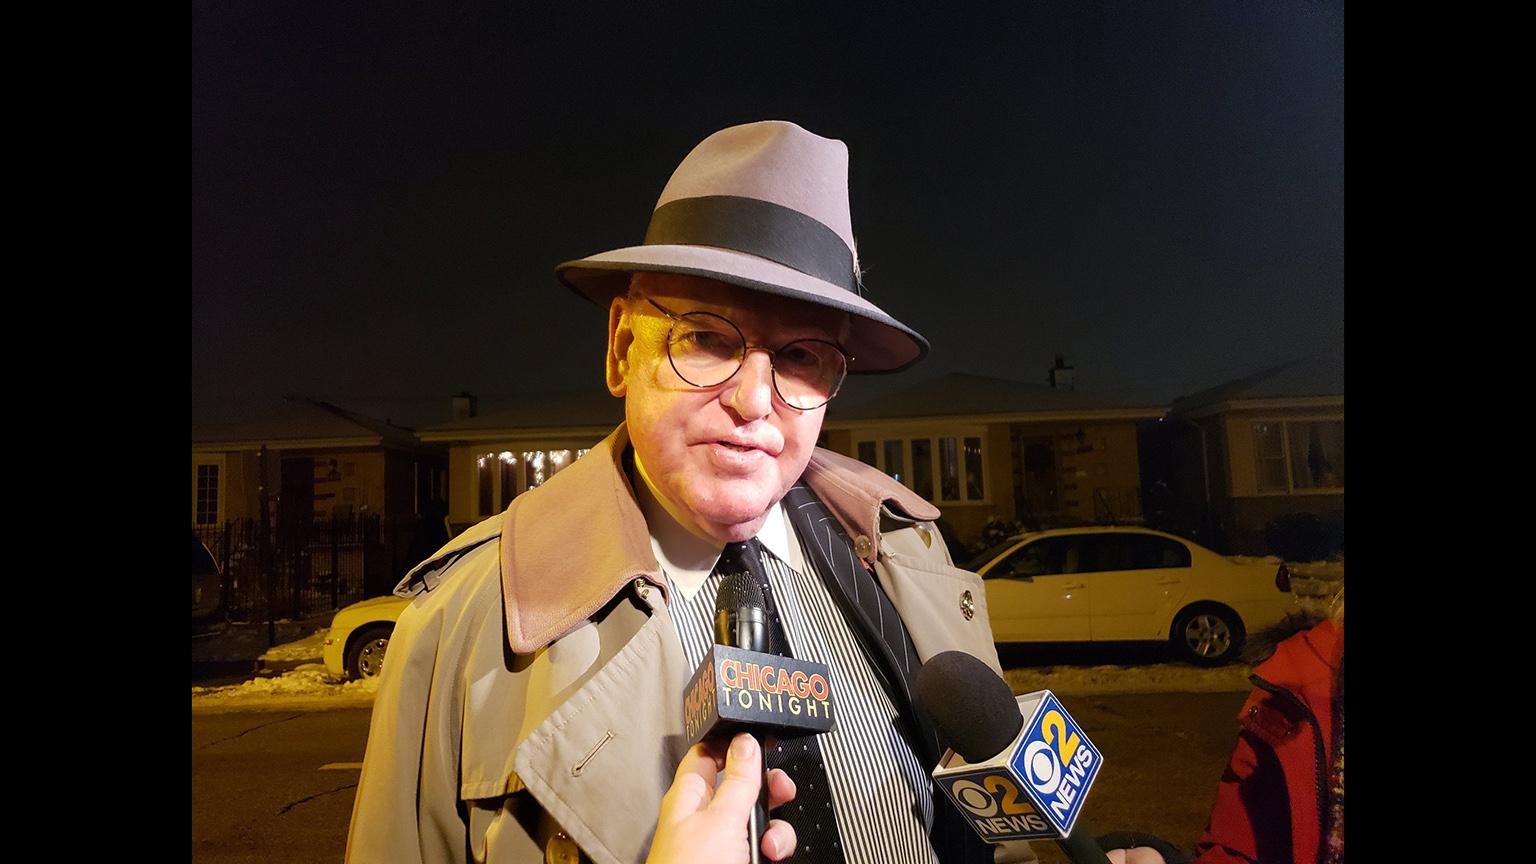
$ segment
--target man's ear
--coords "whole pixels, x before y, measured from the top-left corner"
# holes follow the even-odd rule
[[[626,298],[620,295],[611,301],[609,312],[607,349],[605,357],[605,374],[607,386],[611,394],[622,398],[627,392],[627,377],[630,371],[629,352],[634,340],[632,329],[632,318],[627,313]]]

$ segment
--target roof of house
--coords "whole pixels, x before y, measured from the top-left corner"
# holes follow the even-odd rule
[[[1170,409],[1171,413],[1187,413],[1227,403],[1268,400],[1336,397],[1342,399],[1344,392],[1344,371],[1342,354],[1331,352],[1308,356],[1254,373],[1175,400]]]
[[[196,446],[225,443],[247,445],[257,444],[299,446],[309,443],[319,446],[377,446],[420,447],[422,443],[411,430],[322,401],[290,395],[277,404],[261,406],[259,415],[239,422],[193,424],[192,441]]]
[[[1092,417],[1113,414],[1140,417],[1156,417],[1162,414],[1162,406],[1102,398],[1046,385],[964,373],[953,373],[864,396],[849,394],[840,397],[828,408],[828,424],[854,421],[949,416],[1051,415]]]
[[[432,425],[421,430],[422,440],[443,441],[492,433],[548,430],[591,429],[611,430],[624,419],[624,401],[603,390],[586,391],[519,397],[506,408],[479,416]]]

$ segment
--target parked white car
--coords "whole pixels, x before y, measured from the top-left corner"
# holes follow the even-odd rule
[[[1181,537],[1148,529],[1118,526],[1059,529],[1018,535],[968,562],[984,579],[990,624],[997,642],[1107,642],[1168,641],[1179,658],[1203,665],[1217,665],[1235,660],[1248,633],[1276,623],[1298,608],[1285,564],[1237,562]]]
[[[380,674],[388,643],[396,622],[410,601],[404,598],[388,595],[366,599],[338,610],[323,643],[323,661],[330,675],[352,679],[370,678]]]

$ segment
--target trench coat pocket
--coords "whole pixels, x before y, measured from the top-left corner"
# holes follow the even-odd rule
[[[876,566],[882,585],[908,628],[919,657],[924,661],[945,650],[960,650],[978,657],[1001,676],[1002,672],[989,622],[983,579],[971,572],[951,566],[932,555],[916,555],[896,550],[887,538],[884,553]]]

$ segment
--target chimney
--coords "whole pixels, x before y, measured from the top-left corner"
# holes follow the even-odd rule
[[[457,421],[477,417],[478,403],[477,398],[466,392],[462,392],[452,398],[452,420]]]
[[[1065,365],[1064,355],[1058,353],[1055,357],[1055,366],[1049,372],[1049,381],[1053,389],[1063,389],[1075,392],[1073,377],[1073,367]]]

